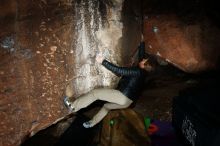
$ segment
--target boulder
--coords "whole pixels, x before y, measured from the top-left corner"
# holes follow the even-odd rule
[[[101,130],[100,135],[97,136],[96,140],[98,141],[99,145],[106,146],[131,146],[129,145],[139,146],[143,145],[146,146],[150,146],[150,140],[148,135],[145,129],[144,123],[144,119],[132,109],[128,108],[129,109],[111,111],[105,118],[103,121],[102,129]]]
[[[167,14],[163,14],[157,15],[153,15],[145,16],[144,23],[144,32],[145,40],[147,48],[146,48],[148,53],[156,55],[162,58],[175,66],[180,69],[186,72],[192,73],[196,73],[206,71],[218,69],[220,52],[219,50],[220,44],[218,39],[220,36],[220,32],[219,28],[210,22],[208,18],[204,17],[202,20],[194,21],[190,21],[187,19],[184,20],[179,17],[175,15]]]
[[[111,0],[107,1],[97,0],[92,1],[84,0],[48,0],[32,1],[22,0],[18,1],[6,0],[0,1],[0,56],[1,60],[0,65],[0,140],[0,146],[15,146],[19,145],[29,137],[34,135],[39,131],[48,127],[56,123],[65,117],[69,114],[63,103],[63,98],[65,89],[69,83],[70,85],[73,97],[77,97],[98,86],[105,86],[114,87],[118,78],[99,64],[95,62],[95,57],[98,52],[102,52],[107,59],[117,64],[122,64],[122,46],[127,42],[122,43],[124,24],[122,18],[123,0]],[[130,33],[128,27],[126,33]],[[133,43],[130,47],[137,45]]]

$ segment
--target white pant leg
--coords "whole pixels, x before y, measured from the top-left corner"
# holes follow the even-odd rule
[[[95,89],[86,94],[82,96],[81,96],[75,100],[72,104],[72,106],[75,110],[74,111],[76,112],[81,109],[86,107],[92,103],[97,100],[101,100],[109,102],[114,103],[121,105],[125,105],[131,101],[131,100],[124,95],[119,91],[114,89],[109,89],[101,88],[99,89]]]
[[[108,103],[104,104],[104,105],[94,117],[90,120],[91,126],[93,126],[100,122],[108,113],[110,110],[119,109],[123,109],[129,107],[132,103],[133,101],[128,98],[122,94],[117,94],[119,95],[115,98],[121,101],[122,100],[123,100],[124,104]],[[122,99],[124,98],[125,98],[127,99]],[[119,103],[121,103],[120,101]],[[125,101],[127,102],[124,102]]]
[[[91,126],[93,126],[100,122],[108,113],[110,110],[117,109],[123,109],[129,107],[131,105],[132,101],[130,102],[129,102],[125,105],[120,105],[112,103],[108,103],[104,104],[104,105],[94,117],[90,120]]]
[[[94,89],[93,92],[94,96],[100,100],[106,101],[111,103],[115,103],[120,105],[124,105],[127,104],[128,100],[129,101],[131,100],[123,94],[118,90],[112,89],[108,89],[103,88],[99,89]]]
[[[70,105],[74,108],[74,112],[76,112],[83,108],[87,107],[89,105],[98,99],[99,98],[95,97],[93,93],[94,92],[93,90],[91,91],[86,94],[79,97],[72,103],[71,104],[73,105]]]

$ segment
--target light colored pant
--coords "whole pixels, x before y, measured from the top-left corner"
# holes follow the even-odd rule
[[[133,101],[131,100],[120,92],[120,91],[113,89],[109,89],[101,88],[99,89],[95,89],[86,94],[82,96],[81,96],[74,101],[71,106],[75,109],[74,111],[76,112],[80,110],[81,109],[86,107],[92,103],[97,100],[101,100],[109,102],[109,103],[104,104],[103,106],[95,116],[90,120],[91,124],[91,126],[93,126],[100,122],[107,114],[110,110],[117,109],[121,109],[129,107]]]

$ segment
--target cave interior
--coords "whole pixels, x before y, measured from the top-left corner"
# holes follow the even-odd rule
[[[67,145],[82,146],[121,146],[125,145],[150,146],[220,146],[220,131],[219,85],[220,43],[220,9],[218,3],[212,0],[96,0],[92,1],[86,0],[41,0],[37,1],[19,0],[0,0],[0,120],[0,146],[63,146]],[[95,57],[98,52],[102,52],[106,59],[120,66],[129,66],[137,51],[138,46],[142,39],[145,43],[145,51],[153,65],[153,69],[146,77],[143,91],[137,101],[127,109],[110,111],[102,121],[93,128],[85,129],[81,124],[90,119],[101,107],[105,102],[97,101],[86,108],[81,110],[75,114],[70,112],[63,103],[63,99],[67,90],[71,90],[73,98],[77,98],[95,88],[104,87],[115,88],[119,78],[95,62]],[[152,125],[160,129],[152,133],[150,129]]]

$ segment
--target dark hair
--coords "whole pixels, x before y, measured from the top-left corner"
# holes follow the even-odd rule
[[[146,59],[145,54],[145,43],[143,42],[142,41],[138,47],[138,62],[143,61],[141,60]]]

